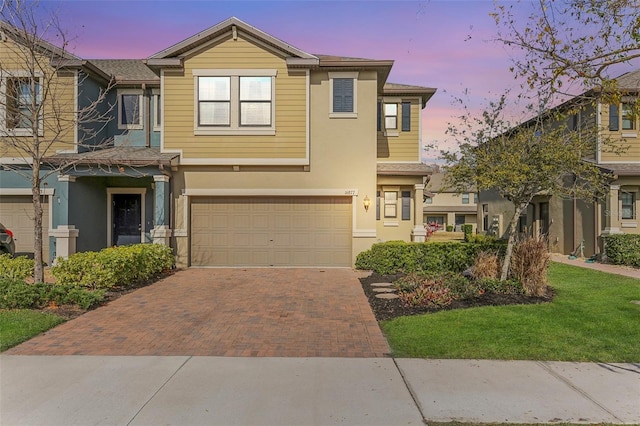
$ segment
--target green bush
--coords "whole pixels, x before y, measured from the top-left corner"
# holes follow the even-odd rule
[[[502,242],[477,243],[444,242],[410,243],[398,241],[374,244],[371,249],[360,253],[356,259],[356,268],[361,269],[372,270],[380,274],[388,274],[403,273],[408,274],[412,272],[422,273],[461,272],[472,264],[478,252],[483,251],[493,251],[503,255],[506,247]]]
[[[468,243],[473,235],[473,226],[470,224],[463,224],[462,226],[462,230],[464,234],[464,241]]]
[[[23,281],[7,279],[0,279],[0,309],[36,309],[44,307],[53,302],[60,304],[74,304],[79,306],[84,309],[88,309],[98,304],[104,300],[105,290],[89,290],[83,289],[70,285],[65,285],[41,283],[29,284]]]
[[[640,235],[634,234],[613,234],[604,236],[603,236],[605,251],[607,259],[610,263],[635,267],[640,267]]]
[[[465,242],[473,243],[486,244],[497,243],[501,241],[503,241],[492,235],[476,234],[472,234],[467,237],[465,234]]]
[[[5,278],[11,280],[23,280],[33,275],[34,267],[34,261],[24,256],[13,258],[7,253],[0,255],[0,278]]]
[[[108,289],[114,287],[125,287],[151,278],[172,267],[174,263],[174,256],[170,247],[157,244],[137,244],[133,245],[107,248],[97,252],[83,252],[72,255],[67,259],[59,258],[52,270],[58,284],[67,285],[73,285],[90,289]]]
[[[446,227],[446,231],[449,232],[453,232],[454,227],[452,226],[454,225],[447,225]]]

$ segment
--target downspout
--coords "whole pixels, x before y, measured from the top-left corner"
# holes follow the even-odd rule
[[[144,113],[145,129],[145,147],[150,149],[151,143],[151,129],[152,131],[150,108],[151,105],[149,91],[147,88],[146,83],[143,83],[142,86],[145,103]]]

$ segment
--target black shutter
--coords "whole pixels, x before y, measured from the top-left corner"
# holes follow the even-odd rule
[[[402,102],[402,131],[410,131],[411,129],[411,103],[409,102]]]
[[[618,131],[619,129],[619,119],[618,106],[613,104],[609,106],[609,130],[612,131]]]
[[[333,80],[333,112],[353,112],[353,104],[354,100],[353,95],[353,88],[354,80],[347,78],[337,78]]]
[[[377,103],[377,131],[381,131],[382,130],[381,121],[381,114],[382,104],[379,100]]]
[[[381,201],[381,196],[380,191],[377,191],[376,194],[376,220],[380,220]]]

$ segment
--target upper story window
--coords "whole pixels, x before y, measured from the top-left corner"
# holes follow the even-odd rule
[[[401,192],[402,198],[402,220],[411,220],[411,191],[403,191]]]
[[[118,129],[143,129],[142,97],[142,93],[138,90],[118,90]]]
[[[276,70],[230,70],[194,70],[195,88],[195,101],[194,134],[199,135],[275,135],[275,84]]]
[[[620,192],[621,210],[621,219],[635,219],[635,193],[631,192]]]
[[[462,204],[469,204],[470,199],[469,194],[470,193],[463,193],[462,196]]]
[[[615,104],[609,105],[609,131],[630,130],[636,130],[636,124],[638,116],[637,111],[633,103],[625,102],[619,106]]]
[[[433,202],[433,198],[428,196],[427,196],[425,197],[424,198],[424,204],[432,204]]]
[[[622,112],[622,130],[636,130],[636,114],[635,116],[633,105],[629,103],[623,103],[621,108]]]
[[[474,204],[478,204],[478,193],[473,193],[473,202]]]
[[[329,113],[331,118],[357,118],[357,84],[358,72],[328,72],[330,84],[330,97],[329,101],[330,109]]]
[[[36,115],[38,116],[38,132],[41,136],[43,131],[41,106],[42,98],[42,88],[39,77],[33,78],[24,73],[17,73],[17,75],[4,78],[0,82],[0,92],[2,96],[0,103],[0,108],[2,119],[0,119],[0,129],[14,136],[27,136],[32,135],[33,124],[33,120]]]
[[[389,130],[393,130],[397,129],[398,107],[397,103],[384,103],[385,121],[385,129]]]
[[[411,102],[402,100],[398,98],[385,97],[380,101],[378,103],[378,109],[377,130],[384,132],[385,136],[400,136],[400,131],[405,132],[411,131]]]
[[[162,112],[161,97],[160,93],[156,93],[154,90],[153,95],[153,105],[154,109],[153,118],[153,127],[155,131],[159,131],[161,126],[162,120]]]

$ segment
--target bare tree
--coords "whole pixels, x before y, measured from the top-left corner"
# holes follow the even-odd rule
[[[30,181],[33,206],[34,238],[35,282],[44,282],[42,221],[43,213],[41,187],[47,178],[73,165],[72,158],[65,163],[48,164],[46,158],[62,151],[72,151],[85,144],[89,144],[93,149],[110,142],[96,140],[97,128],[105,125],[110,119],[110,105],[105,108],[107,92],[111,89],[112,82],[108,81],[98,95],[79,108],[78,99],[82,95],[76,92],[80,84],[77,77],[87,79],[86,74],[75,73],[84,62],[67,51],[69,41],[54,14],[44,18],[36,2],[21,0],[3,0],[0,17],[0,157],[15,159],[0,166],[5,170],[11,170]],[[54,45],[47,40],[54,40]]]

